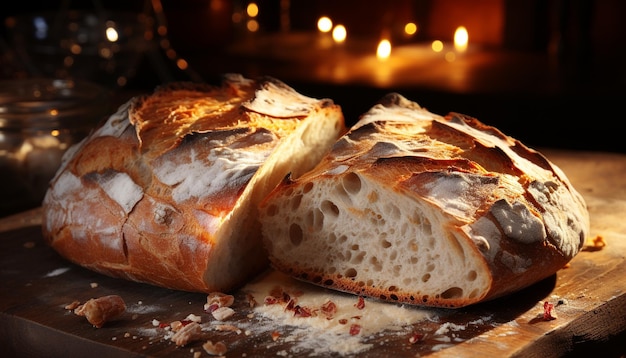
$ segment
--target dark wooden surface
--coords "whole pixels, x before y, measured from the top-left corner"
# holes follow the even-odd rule
[[[626,208],[626,155],[603,153],[546,150],[547,156],[560,166],[587,200],[592,220],[592,236],[601,235],[608,245],[600,250],[584,250],[566,267],[551,277],[509,297],[458,310],[434,310],[436,319],[417,323],[412,331],[403,334],[377,334],[362,338],[363,342],[374,343],[372,348],[363,353],[370,356],[493,357],[555,357],[602,352],[602,356],[623,356],[626,352],[623,342],[626,325],[626,223],[624,216]],[[202,317],[203,322],[211,322],[211,317],[202,311],[207,295],[174,291],[107,277],[71,264],[61,258],[43,242],[40,231],[40,214],[37,209],[0,220],[0,348],[6,356],[43,357],[105,356],[110,357],[194,357],[194,353],[207,357],[200,344],[208,339],[224,341],[228,347],[227,357],[283,356],[303,356],[310,352],[293,351],[293,342],[288,341],[290,327],[278,327],[282,338],[274,341],[268,331],[255,329],[248,316],[252,311],[243,292],[235,292],[235,316],[226,323],[245,328],[240,332],[207,330],[205,339],[179,348],[167,338],[163,330],[153,325],[153,319],[165,323],[183,319],[191,313]],[[65,309],[66,304],[111,294],[121,295],[128,307],[124,315],[100,328],[94,328],[84,319]],[[544,300],[557,304],[557,319],[548,321],[542,319]],[[463,328],[437,336],[434,332],[448,322]],[[425,339],[413,345],[407,340],[412,332],[423,333]]]

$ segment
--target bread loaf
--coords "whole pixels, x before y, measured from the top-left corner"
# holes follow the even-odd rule
[[[390,94],[363,116],[334,146],[331,152],[313,170],[298,178],[288,177],[261,203],[260,214],[266,246],[274,268],[300,279],[342,291],[410,304],[444,307],[460,307],[495,298],[523,288],[554,274],[579,252],[589,231],[589,220],[585,202],[560,169],[539,153],[496,129],[464,115],[451,113],[444,117],[432,113],[398,94]]]
[[[268,266],[267,254],[262,245],[256,211],[259,202],[288,172],[296,176],[312,168],[345,130],[341,109],[330,100],[305,97],[276,79],[266,78],[255,81],[234,74],[226,75],[221,86],[185,83],[166,84],[148,95],[135,98],[124,105],[86,139],[66,152],[62,166],[53,179],[43,202],[43,235],[50,245],[64,257],[82,266],[109,275],[180,290],[206,292],[231,290]]]

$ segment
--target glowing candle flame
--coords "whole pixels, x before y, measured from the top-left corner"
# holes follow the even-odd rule
[[[458,52],[463,52],[467,49],[469,36],[468,37],[468,32],[466,28],[462,26],[461,26],[456,29],[454,36],[454,45]]]
[[[391,44],[389,40],[385,39],[382,39],[378,45],[376,54],[378,59],[382,60],[386,60],[390,56],[391,50]]]
[[[119,37],[118,33],[115,28],[111,27],[107,27],[105,32],[107,40],[111,42],[115,42],[117,41]]]
[[[417,33],[418,27],[417,29],[417,24],[413,23],[414,22],[410,22],[406,24],[405,23],[404,30],[405,34],[409,36],[411,36]]]
[[[346,39],[347,35],[347,31],[345,27],[342,25],[338,25],[334,27],[332,34],[333,40],[337,43],[343,43]]]
[[[246,10],[247,15],[252,18],[256,17],[259,13],[259,8],[257,4],[253,2],[252,2],[247,5]]]
[[[317,26],[320,32],[326,33],[330,31],[331,31],[333,24],[331,19],[325,16],[323,16],[318,19]]]
[[[441,52],[443,49],[443,42],[439,40],[434,40],[431,45],[431,49],[432,48],[434,52]]]

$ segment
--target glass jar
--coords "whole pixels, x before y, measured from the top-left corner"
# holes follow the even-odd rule
[[[0,217],[40,206],[50,181],[60,166],[62,156],[69,147],[83,139],[109,113],[109,96],[105,89],[96,84],[74,80],[52,79],[18,79],[0,81],[0,198]]]

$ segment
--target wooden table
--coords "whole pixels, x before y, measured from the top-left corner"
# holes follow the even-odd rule
[[[43,242],[40,231],[40,210],[32,210],[0,220],[0,348],[9,355],[59,357],[86,356],[129,357],[183,357],[210,356],[200,347],[205,340],[222,341],[228,346],[227,357],[282,356],[302,356],[312,352],[297,348],[292,328],[279,326],[266,330],[256,329],[256,325],[268,325],[267,319],[255,317],[244,292],[235,292],[235,316],[225,323],[240,330],[207,328],[205,339],[177,348],[159,324],[185,319],[190,313],[201,317],[208,325],[212,318],[202,310],[207,295],[169,290],[106,277],[70,264],[61,258]],[[626,324],[626,155],[608,153],[543,150],[548,157],[562,168],[587,201],[591,215],[592,237],[602,236],[608,245],[600,250],[585,249],[566,267],[550,278],[508,297],[459,310],[427,310],[429,318],[394,332],[382,332],[358,338],[371,347],[353,356],[507,357],[559,357],[571,351],[602,356],[623,356],[626,352],[623,342]],[[69,303],[110,294],[120,295],[129,307],[124,315],[99,329],[64,307]],[[544,301],[556,304],[557,319],[545,321],[542,317]],[[421,339],[413,343],[408,339],[417,332]],[[335,351],[329,350],[324,356],[341,356]]]

